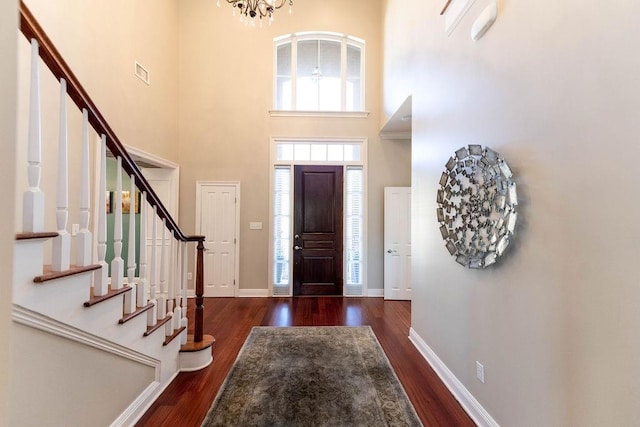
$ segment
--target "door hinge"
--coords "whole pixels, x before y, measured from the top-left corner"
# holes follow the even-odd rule
[[[237,244],[237,240],[238,239],[234,238],[234,244]]]
[[[234,278],[233,283],[234,287],[236,285],[236,281]]]

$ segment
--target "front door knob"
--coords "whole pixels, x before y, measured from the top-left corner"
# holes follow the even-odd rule
[[[298,251],[303,249],[302,248],[302,247],[297,245],[295,247],[294,245],[294,250]]]

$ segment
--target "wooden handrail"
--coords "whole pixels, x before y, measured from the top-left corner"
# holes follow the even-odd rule
[[[20,29],[24,36],[29,40],[35,39],[40,46],[39,53],[42,60],[50,70],[57,80],[64,79],[67,83],[67,93],[80,110],[87,109],[89,117],[89,122],[99,135],[104,134],[107,140],[107,147],[114,156],[122,158],[123,169],[130,175],[134,175],[138,188],[147,193],[147,199],[150,204],[157,207],[157,213],[161,218],[166,220],[166,225],[176,239],[187,242],[204,242],[204,236],[192,235],[185,235],[179,227],[139,169],[118,138],[67,64],[23,1],[20,1]]]

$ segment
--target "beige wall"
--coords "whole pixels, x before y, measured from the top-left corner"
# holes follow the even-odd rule
[[[241,182],[240,289],[266,289],[268,285],[269,197],[269,137],[368,137],[369,151],[368,211],[369,219],[369,288],[382,288],[382,198],[384,185],[410,185],[409,167],[410,147],[400,142],[381,142],[379,136],[381,10],[379,1],[364,0],[350,1],[296,2],[293,15],[289,16],[285,9],[278,11],[273,25],[262,28],[246,27],[231,15],[231,6],[224,4],[218,9],[211,0],[185,0],[180,3],[180,137],[181,193],[180,198],[181,224],[187,232],[195,232],[195,181],[200,180],[236,180]],[[366,40],[366,109],[372,113],[368,118],[297,118],[270,117],[268,112],[272,107],[273,38],[287,33],[310,30],[331,31],[350,34]],[[248,230],[248,221],[262,221],[265,226],[261,231]]]
[[[11,351],[12,355],[12,373],[16,379],[12,384],[10,402],[12,408],[20,408],[11,414],[11,421],[3,425],[20,426],[107,426],[114,422],[155,380],[155,367],[127,358],[116,352],[111,353],[87,344],[36,329],[37,328],[14,323],[12,329]]]
[[[637,397],[640,392],[640,338],[638,334],[640,293],[634,268],[638,258],[638,236],[637,160],[639,155],[640,56],[638,52],[640,3],[629,1],[616,2],[603,10],[602,2],[578,0],[525,2],[499,0],[499,18],[483,39],[474,43],[469,36],[470,26],[489,0],[478,0],[450,38],[445,35],[443,18],[438,15],[443,2],[386,0],[384,54],[384,110],[387,115],[409,94],[413,95],[412,180],[415,194],[413,217],[414,300],[412,326],[501,426],[629,426],[638,424]],[[444,163],[456,148],[471,143],[489,145],[501,153],[516,173],[521,203],[515,242],[498,264],[484,271],[465,270],[449,256],[440,237],[435,212],[436,188]],[[486,384],[475,379],[475,360],[485,364]]]
[[[174,0],[140,0],[133,2],[125,0],[104,1],[44,0],[26,0],[27,5],[40,23],[122,142],[173,161],[177,161],[177,116],[178,2]],[[134,64],[136,60],[149,70],[151,83],[149,87],[134,75]]]
[[[8,200],[12,200],[15,189],[15,151],[16,129],[16,86],[17,52],[16,42],[17,36],[17,1],[1,1],[0,6],[0,54],[2,58],[0,65],[0,143],[3,154],[0,158],[0,174],[1,192]],[[6,277],[12,277],[13,259],[13,241],[14,237],[13,218],[14,213],[12,209],[3,209],[0,215],[0,269]],[[10,370],[5,368],[10,365],[9,346],[0,344],[0,366],[5,367],[0,370],[0,425],[9,425],[9,378]],[[6,283],[0,289],[0,342],[9,343],[11,322],[10,318],[12,297],[11,287]]]

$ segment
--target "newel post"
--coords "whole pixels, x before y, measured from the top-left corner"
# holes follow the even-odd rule
[[[203,320],[204,305],[203,307],[204,299],[204,252],[205,248],[202,240],[199,240],[197,247],[196,283],[195,294],[196,294],[195,307],[194,338],[194,342],[201,342],[203,339]]]

